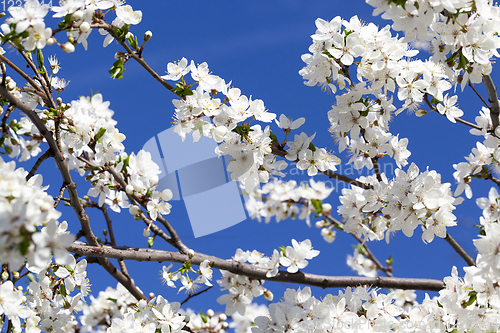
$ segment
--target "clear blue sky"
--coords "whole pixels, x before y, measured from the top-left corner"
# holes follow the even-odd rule
[[[143,58],[161,75],[165,73],[166,64],[184,57],[197,63],[207,61],[212,72],[241,89],[243,94],[263,100],[269,111],[294,118],[305,117],[307,122],[300,129],[310,134],[316,132],[315,146],[338,151],[328,132],[327,112],[335,100],[334,95],[323,93],[318,87],[306,87],[298,72],[303,66],[300,56],[308,50],[315,29],[314,20],[319,17],[329,20],[338,15],[346,19],[356,14],[365,22],[372,21],[384,27],[388,22],[371,16],[372,8],[361,1],[339,1],[258,0],[254,1],[127,1],[135,8],[143,11],[143,22],[130,30],[138,36],[151,29],[153,37],[147,44]],[[125,143],[127,152],[137,152],[149,138],[169,127],[174,110],[171,100],[176,96],[166,90],[133,61],[127,62],[123,80],[111,80],[107,71],[112,66],[114,53],[121,50],[116,42],[102,50],[103,37],[93,31],[87,52],[79,45],[75,54],[58,54],[62,67],[58,75],[72,82],[61,95],[66,102],[91,92],[101,92],[105,100],[109,100],[120,130],[127,136]],[[175,203],[171,214],[167,218],[179,232],[185,243],[197,251],[230,259],[237,248],[259,251],[271,256],[273,249],[289,245],[292,238],[299,240],[311,239],[314,247],[322,252],[304,271],[317,274],[356,275],[345,263],[346,254],[351,254],[355,238],[341,233],[332,245],[324,242],[317,229],[300,220],[264,223],[248,220],[221,232],[198,239],[194,238],[182,203]],[[392,122],[391,132],[409,138],[410,162],[415,162],[423,172],[427,166],[441,173],[443,182],[451,182],[455,190],[452,164],[462,162],[476,142],[465,125],[451,123],[445,118],[434,113],[421,118],[403,113]],[[368,244],[382,262],[392,253],[394,260],[394,276],[442,279],[450,274],[453,264],[460,268],[466,264],[444,240],[437,238],[426,246],[421,240],[419,231],[411,240],[399,232],[388,245],[384,242]],[[455,211],[459,226],[448,230],[475,259],[475,252],[472,242],[478,230],[471,225],[479,223],[480,211],[474,203],[476,198],[486,195],[491,184],[476,180],[473,184],[474,198],[466,201]],[[172,301],[181,301],[187,296],[160,284],[159,273],[162,265],[157,263],[129,263],[129,272],[146,294],[152,291]],[[146,247],[146,240],[142,235],[144,224],[135,220],[127,213],[112,216],[118,244]],[[188,302],[188,306],[197,310],[224,310],[214,301],[220,294],[215,281],[220,275],[215,271],[213,282],[216,286],[211,291]],[[108,286],[117,283],[101,268],[91,266],[88,271],[94,294]],[[459,104],[465,114],[464,118],[473,122],[481,106],[478,99],[470,95],[469,99],[459,97]],[[297,285],[265,282],[278,299],[287,287],[297,288]],[[91,214],[94,231],[100,236],[106,224],[97,214]],[[56,176],[43,181],[51,184],[51,194],[55,196],[60,184],[60,178]],[[69,210],[64,218],[70,222],[74,231],[78,230],[77,220]],[[336,210],[340,188],[327,200]],[[154,248],[173,249],[158,240]],[[78,185],[80,197],[86,194],[86,185]],[[45,56],[55,54],[55,47],[44,49]],[[42,171],[55,166],[46,161]],[[321,296],[325,291],[317,290],[315,296]],[[320,175],[315,180],[327,180]],[[259,297],[258,302],[267,302]],[[343,162],[348,160],[341,154]]]

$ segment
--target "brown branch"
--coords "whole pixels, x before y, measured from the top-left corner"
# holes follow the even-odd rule
[[[294,283],[313,286],[317,286],[323,288],[342,288],[368,285],[374,288],[385,288],[438,291],[444,288],[444,284],[441,280],[409,278],[379,277],[372,278],[368,277],[338,276],[329,276],[312,274],[299,272],[297,273],[289,273],[285,271],[279,271],[275,277],[269,278],[266,276],[267,270],[252,265],[230,260],[224,260],[220,258],[196,252],[192,258],[186,254],[176,252],[148,249],[130,248],[126,247],[92,246],[77,241],[66,249],[75,254],[102,258],[102,257],[119,259],[140,261],[171,262],[183,263],[190,260],[193,265],[199,265],[205,260],[209,260],[209,265],[214,268],[225,270],[240,275],[244,275],[252,279]]]
[[[20,69],[13,63],[7,58],[3,55],[0,55],[0,60],[4,63],[11,68],[28,82],[33,88],[37,90],[41,93],[43,93],[43,90],[36,84],[34,80]]]
[[[173,91],[174,88],[168,83],[161,78],[159,74],[158,74],[146,63],[144,59],[131,49],[126,43],[126,42],[118,39],[111,25],[104,23],[99,23],[97,24],[91,24],[91,28],[97,28],[106,30],[127,52],[132,58],[136,61],[156,80],[163,86],[170,91],[174,92]]]
[[[52,151],[49,149],[47,149],[37,160],[30,171],[26,177],[26,181],[27,181],[33,177],[40,166],[43,162],[44,161],[50,157],[54,156],[53,155]]]
[[[2,122],[0,126],[0,130],[2,131],[2,136],[7,135],[8,131],[7,125],[7,121],[11,113],[15,110],[15,106],[11,104],[11,105],[8,106],[2,119]]]
[[[445,239],[453,248],[466,262],[469,266],[475,266],[475,262],[474,261],[466,252],[452,237],[452,236],[447,233]]]
[[[488,95],[488,100],[491,106],[489,107],[490,111],[490,115],[492,122],[492,131],[494,132],[496,128],[497,128],[499,124],[500,106],[495,85],[490,75],[483,75],[482,80],[486,88]]]
[[[70,203],[78,218],[85,237],[89,243],[95,246],[99,245],[97,240],[90,227],[89,220],[79,199],[76,189],[76,185],[72,180],[66,161],[55,140],[51,132],[45,127],[45,125],[35,112],[10,93],[5,86],[0,85],[0,95],[7,99],[13,105],[24,113],[32,122],[37,128],[39,132],[43,135],[54,155],[54,159],[63,179],[63,183],[67,185],[68,192],[70,197]],[[134,285],[131,280],[120,272],[111,264],[107,258],[100,258],[98,263],[119,282],[123,285],[138,299],[147,299]]]

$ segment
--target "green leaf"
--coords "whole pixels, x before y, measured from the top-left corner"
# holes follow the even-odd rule
[[[72,14],[67,14],[62,22],[58,23],[58,25],[59,29],[63,30],[69,26],[71,25],[72,21]]]
[[[270,135],[269,135],[272,141],[272,142],[279,143],[276,135],[271,131],[270,130]]]
[[[239,134],[242,136],[246,136],[248,135],[250,131],[254,131],[249,127],[251,126],[244,126],[238,125],[234,130]]]
[[[203,322],[206,323],[208,322],[207,318],[205,313],[201,312],[199,312],[199,314]]]
[[[148,246],[148,248],[152,248],[154,243],[154,237],[148,237],[148,242],[147,240]]]
[[[313,152],[317,151],[316,150],[315,146],[312,144],[312,143],[311,141],[308,148]]]
[[[66,289],[63,283],[62,282],[59,286],[59,290],[61,295],[64,297],[68,296],[67,290]]]
[[[460,54],[459,57],[457,69],[462,69],[467,70],[467,69],[469,62],[466,57],[462,54]]]
[[[105,299],[113,302],[116,303],[117,301],[118,300],[113,298],[107,297],[109,298]]]
[[[473,304],[474,302],[477,298],[477,292],[475,291],[470,291],[468,295],[469,295],[469,300],[466,302],[463,301],[462,303],[462,307],[465,308]]]
[[[122,41],[124,40],[129,30],[129,25],[125,24],[124,26],[120,28],[118,27],[114,27],[113,29],[115,33],[117,40]]]
[[[106,129],[104,128],[100,128],[98,132],[95,137],[96,142],[97,141],[103,136],[106,131]]]
[[[130,46],[133,50],[138,51],[138,44],[137,40],[135,36],[131,36],[127,38],[128,43],[129,41]]]
[[[40,49],[36,49],[36,53],[37,57],[38,67],[37,67],[40,73],[46,73],[46,69],[44,66],[44,58],[43,53]]]
[[[119,59],[113,63],[113,67],[108,71],[111,75],[111,78],[114,79],[119,79],[123,78],[123,73],[125,69],[123,66],[123,62],[122,59]]]
[[[386,265],[388,266],[392,266],[394,262],[392,255],[390,255],[388,259],[386,261]]]
[[[279,249],[281,253],[282,253],[285,258],[286,256],[286,247],[284,246],[280,246]]]
[[[321,214],[322,212],[322,202],[321,200],[311,199],[311,202],[313,206],[315,209],[315,213],[317,214]]]

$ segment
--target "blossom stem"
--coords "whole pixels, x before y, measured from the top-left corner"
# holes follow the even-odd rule
[[[76,241],[66,249],[72,253],[94,257],[101,257],[141,261],[172,262],[183,263],[189,259],[193,265],[200,265],[204,260],[208,260],[211,267],[231,272],[235,274],[244,275],[252,279],[256,279],[273,281],[294,283],[313,286],[317,286],[323,288],[339,288],[354,287],[363,285],[367,285],[373,288],[381,288],[404,289],[438,291],[444,288],[444,284],[441,280],[427,279],[384,277],[374,277],[376,278],[353,276],[329,276],[312,274],[299,272],[297,273],[289,273],[285,271],[279,271],[275,277],[269,278],[266,276],[267,270],[252,265],[230,260],[225,260],[217,257],[195,252],[194,256],[191,258],[186,254],[175,252],[159,250],[104,246],[97,247],[81,242]]]

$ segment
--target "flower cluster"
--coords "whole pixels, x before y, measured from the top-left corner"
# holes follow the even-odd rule
[[[66,230],[67,226],[66,222],[59,224],[58,219],[61,214],[53,208],[53,198],[45,192],[47,187],[42,187],[42,175],[37,175],[26,181],[27,172],[21,168],[16,168],[15,161],[5,162],[0,157],[0,255],[4,263],[8,263],[12,269],[16,269],[24,263],[26,256],[29,264],[44,267],[48,264],[53,254],[57,260],[63,263],[68,263],[69,255],[64,248],[72,243],[74,239]]]
[[[284,182],[279,180],[275,180],[263,185],[261,189],[257,189],[250,193],[246,203],[246,209],[251,217],[261,221],[261,217],[265,218],[265,222],[268,224],[273,216],[279,222],[288,218],[295,218],[304,219],[309,225],[310,221],[310,215],[317,210],[313,204],[314,200],[319,201],[326,199],[334,189],[332,188],[327,188],[323,182],[316,182],[311,177],[309,184],[305,183],[297,185],[296,181],[292,181]]]
[[[442,184],[440,176],[437,172],[428,170],[421,173],[416,165],[412,164],[405,173],[402,169],[396,169],[396,177],[389,182],[382,173],[383,181],[378,182],[375,176],[361,177],[360,180],[374,187],[370,189],[364,189],[357,187],[342,190],[341,202],[338,211],[345,221],[344,230],[350,233],[355,233],[371,240],[375,239],[380,240],[385,236],[388,242],[391,233],[400,230],[408,237],[412,236],[415,229],[420,225],[423,231],[422,238],[423,242],[431,242],[435,235],[442,238],[446,237],[446,227],[456,226],[456,217],[452,212],[455,208],[454,204],[458,204],[464,199],[452,197],[449,183]]]
[[[188,133],[193,133],[193,140],[198,141],[201,136],[212,137],[219,145],[216,149],[218,156],[231,155],[228,167],[232,180],[242,182],[247,193],[255,189],[261,182],[267,183],[271,174],[283,175],[279,172],[286,167],[286,163],[276,162],[276,155],[272,153],[272,141],[270,127],[266,126],[263,130],[260,125],[249,125],[254,120],[269,123],[276,118],[276,115],[267,111],[262,100],[249,98],[241,93],[240,89],[232,87],[221,78],[210,73],[207,63],[196,65],[193,60],[189,65],[187,60],[183,58],[177,63],[168,63],[167,68],[168,74],[161,77],[166,80],[179,81],[174,90],[182,99],[173,101],[175,108],[175,131],[184,139]],[[308,140],[306,144],[288,143],[293,152],[288,152],[287,158],[292,160],[299,159],[297,166],[303,170],[307,169],[310,176],[314,175],[319,171],[334,170],[339,161],[324,149],[311,149]],[[282,114],[277,124],[287,134],[293,129],[298,128],[304,121],[293,122]],[[185,83],[185,76],[189,73],[195,82],[191,84]],[[218,98],[219,93],[224,96]]]
[[[421,1],[417,3],[405,0],[405,5],[389,1],[367,0],[367,3],[375,7],[374,15],[384,12],[382,18],[393,20],[392,29],[404,31],[406,41],[413,40],[428,41],[432,46],[433,53],[431,59],[437,63],[445,64],[446,75],[462,85],[462,90],[469,79],[473,83],[480,83],[483,75],[489,74],[492,68],[490,59],[494,56],[498,56],[497,49],[500,45],[500,41],[496,33],[500,26],[500,21],[496,15],[497,9],[491,1],[469,1],[465,0],[449,1]]]
[[[191,267],[190,262],[185,263],[181,268],[174,272],[169,272],[173,265],[165,266],[162,267],[162,279],[169,287],[176,288],[175,281],[180,280],[182,285],[178,292],[184,289],[187,293],[191,294],[198,290],[202,284],[210,287],[212,286],[211,282],[213,273],[211,268],[209,264],[209,260],[205,260],[200,264],[199,269],[196,273],[199,274],[197,278],[193,280],[189,275],[189,271],[194,271]]]
[[[307,266],[309,260],[319,255],[319,251],[312,248],[311,240],[307,239],[301,242],[292,239],[292,246],[282,247],[278,250],[274,250],[272,257],[270,258],[257,251],[247,251],[237,250],[233,260],[244,263],[247,262],[257,267],[267,269],[266,276],[270,278],[276,276],[280,267],[287,267],[288,273],[295,273]],[[266,290],[263,286],[264,281],[248,278],[248,277],[221,270],[223,278],[217,281],[223,290],[228,290],[229,294],[222,295],[216,300],[221,304],[226,304],[226,314],[232,315],[237,312],[243,316],[247,305],[251,304],[253,298],[263,295],[267,299],[271,301],[274,296],[270,290]]]

